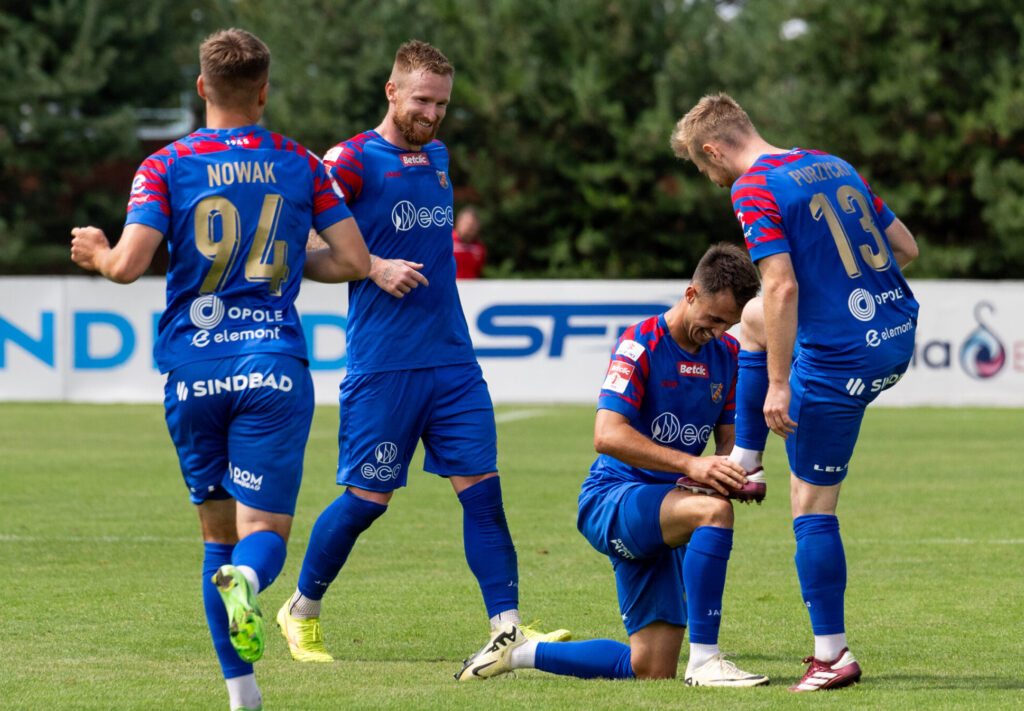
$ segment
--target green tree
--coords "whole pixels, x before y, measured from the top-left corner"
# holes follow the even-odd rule
[[[181,70],[162,53],[168,41],[163,29],[168,5],[164,2],[126,4],[100,0],[53,0],[48,3],[26,3],[8,6],[0,14],[0,72],[5,78],[0,97],[0,271],[8,273],[33,271],[43,264],[53,269],[71,269],[68,256],[69,228],[75,224],[111,224],[111,216],[123,216],[130,175],[126,184],[104,185],[105,178],[120,159],[138,155],[134,107],[159,106],[170,97],[176,99],[181,89]]]

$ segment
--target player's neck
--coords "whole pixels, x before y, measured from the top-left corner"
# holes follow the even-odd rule
[[[392,118],[392,114],[389,112],[378,126],[374,130],[387,142],[405,151],[416,152],[422,150],[422,145],[415,145],[407,142]]]
[[[695,354],[699,351],[701,346],[694,343],[688,338],[684,323],[685,310],[689,307],[682,301],[676,304],[663,315],[670,335],[677,345],[689,353]]]
[[[744,145],[736,159],[741,175],[747,172],[762,155],[784,153],[788,150],[779,148],[768,143],[758,136]]]
[[[262,116],[262,109],[254,106],[251,110],[231,109],[219,108],[208,103],[206,110],[206,120],[205,127],[212,129],[233,129],[257,124]]]

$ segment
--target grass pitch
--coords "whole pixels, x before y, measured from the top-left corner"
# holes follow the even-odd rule
[[[458,684],[451,677],[487,637],[487,621],[478,589],[462,555],[461,508],[447,483],[412,466],[409,488],[396,494],[388,513],[363,535],[324,603],[326,644],[338,661],[328,666],[293,663],[273,624],[265,658],[255,666],[267,710],[300,709],[774,709],[996,709],[1024,707],[1024,482],[1020,480],[1022,410],[887,409],[869,408],[839,510],[849,569],[847,624],[848,639],[865,672],[861,685],[824,694],[791,695],[784,688],[798,679],[813,645],[795,574],[786,469],[781,441],[773,438],[766,457],[770,491],[764,506],[737,506],[737,527],[726,592],[720,645],[744,668],[771,676],[770,687],[734,690],[687,688],[680,680],[652,682],[583,681],[531,671],[487,682]],[[121,406],[0,403],[0,709],[227,709],[227,697],[203,619],[200,591],[201,542],[159,406]],[[572,629],[577,639],[606,637],[624,641],[609,561],[591,549],[574,527],[579,485],[592,461],[592,407],[499,408],[499,454],[506,511],[518,551],[523,618]],[[318,410],[306,457],[306,472],[285,570],[260,600],[269,619],[294,588],[310,528],[319,512],[341,491],[334,485],[336,409]]]

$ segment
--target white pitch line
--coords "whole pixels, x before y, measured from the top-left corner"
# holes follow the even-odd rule
[[[518,420],[529,419],[542,415],[546,411],[538,409],[525,409],[523,410],[514,410],[496,414],[495,417],[495,422],[499,424]]]

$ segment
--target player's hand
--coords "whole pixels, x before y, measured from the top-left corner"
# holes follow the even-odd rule
[[[728,496],[729,492],[739,488],[747,481],[744,469],[738,463],[731,461],[725,456],[712,455],[712,456],[696,457],[687,476],[700,483],[709,486],[724,496]]]
[[[371,265],[369,278],[379,287],[391,295],[400,298],[420,285],[429,286],[428,280],[419,270],[423,268],[423,264],[400,259],[388,259],[376,258]]]
[[[789,409],[791,398],[791,393],[789,385],[770,385],[766,396],[763,410],[766,422],[770,429],[784,439],[787,439],[789,434],[794,433],[797,423],[789,417]]]
[[[76,227],[71,230],[71,258],[74,263],[87,270],[100,271],[100,267],[97,260],[100,255],[110,250],[109,242],[102,229],[90,226],[85,227]]]

